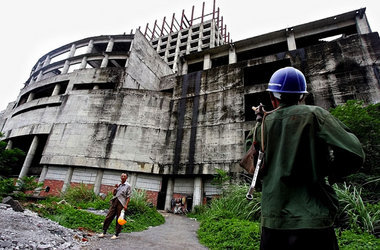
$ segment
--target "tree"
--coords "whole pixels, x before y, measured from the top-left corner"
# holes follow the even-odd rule
[[[20,162],[20,161],[25,155],[25,153],[21,150],[17,148],[11,149],[6,149],[6,147],[7,143],[3,141],[0,141],[0,176],[8,176],[12,173],[12,169],[19,168]],[[1,139],[2,135],[0,132],[0,137]]]

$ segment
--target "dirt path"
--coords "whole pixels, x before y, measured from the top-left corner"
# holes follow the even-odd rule
[[[108,235],[104,238],[100,239],[95,236],[89,239],[88,245],[82,247],[83,250],[91,250],[100,249],[105,250],[118,249],[157,249],[161,250],[196,249],[209,249],[199,243],[196,232],[199,227],[199,223],[196,221],[185,216],[168,213],[162,211],[161,213],[165,218],[166,222],[159,226],[151,228],[141,232],[125,233],[121,233],[119,238],[115,240],[110,239],[112,235]]]

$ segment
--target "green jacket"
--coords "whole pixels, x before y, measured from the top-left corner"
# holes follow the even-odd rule
[[[325,110],[317,106],[299,105],[284,107],[266,116],[264,123],[264,145],[265,153],[264,166],[262,172],[263,179],[262,194],[262,226],[275,229],[323,228],[332,226],[338,207],[338,201],[335,193],[329,184],[337,178],[350,174],[360,168],[364,159],[364,153],[361,145],[356,136],[349,132],[347,127]],[[261,146],[260,137],[261,132],[258,128],[256,138]],[[332,157],[331,148],[334,153]]]

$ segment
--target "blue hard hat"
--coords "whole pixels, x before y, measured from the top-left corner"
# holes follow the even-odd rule
[[[267,91],[273,92],[284,93],[308,93],[306,90],[306,81],[305,77],[302,72],[297,69],[293,67],[286,67],[278,70],[271,77],[269,82]]]

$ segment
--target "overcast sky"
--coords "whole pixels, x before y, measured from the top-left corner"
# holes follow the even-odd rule
[[[5,109],[8,103],[16,100],[23,83],[28,79],[31,69],[40,57],[52,50],[68,43],[88,37],[102,35],[128,34],[140,26],[144,29],[147,22],[153,24],[156,19],[161,23],[164,16],[171,18],[174,12],[178,20],[184,8],[187,16],[191,17],[191,8],[195,4],[195,16],[200,16],[202,8],[202,3],[206,1],[205,8],[206,13],[212,12],[213,0],[135,0],[67,0],[63,1],[49,0],[5,0],[0,3],[1,48],[0,71],[0,111]],[[285,1],[263,0],[216,0],[216,4],[220,9],[222,16],[233,41],[239,40],[340,14],[361,8],[366,7],[366,12],[372,31],[380,32],[380,0],[329,0],[307,1],[289,0]]]

